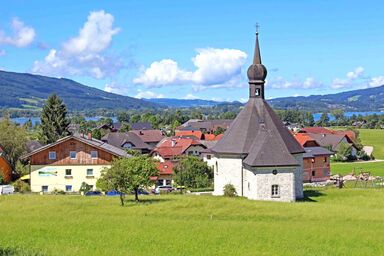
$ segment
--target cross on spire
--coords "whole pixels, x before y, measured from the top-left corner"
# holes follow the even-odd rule
[[[256,34],[258,35],[260,26],[258,22],[257,22],[255,26],[256,30]]]

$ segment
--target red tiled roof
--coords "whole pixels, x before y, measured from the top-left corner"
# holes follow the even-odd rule
[[[355,140],[356,139],[356,135],[355,132],[354,132],[351,130],[347,130],[343,131],[335,131],[335,134],[339,134],[348,136],[351,140]]]
[[[295,139],[299,142],[301,146],[303,146],[308,142],[313,142],[317,144],[318,144],[315,139],[312,138],[309,134],[305,133],[298,133],[295,135]]]
[[[175,132],[175,136],[185,137],[188,136],[193,136],[197,138],[198,139],[202,139],[203,135],[203,133],[201,131],[197,130],[180,130]]]
[[[157,168],[159,171],[159,175],[172,175],[173,173],[174,164],[170,161],[166,161],[164,162],[160,162],[156,163],[157,167]]]
[[[305,127],[300,130],[300,133],[307,133],[324,134],[333,134],[333,131],[325,128],[323,127]]]
[[[200,145],[205,148],[205,147],[200,141],[190,138],[184,138],[177,137],[173,138],[168,138],[162,141],[161,144],[156,147],[152,152],[156,152],[160,155],[167,158],[168,157],[179,156],[183,154],[190,146],[195,145]]]
[[[204,134],[204,139],[207,140],[211,141],[215,140],[216,136],[213,134]]]
[[[223,135],[224,134],[220,134],[216,136],[215,139],[216,140],[218,141],[222,139]]]

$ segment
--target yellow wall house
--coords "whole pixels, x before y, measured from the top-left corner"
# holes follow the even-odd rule
[[[53,143],[37,149],[25,156],[29,160],[30,168],[30,183],[32,192],[51,192],[56,189],[68,192],[78,192],[82,183],[85,182],[90,185],[95,189],[97,180],[100,176],[102,170],[106,167],[110,167],[111,161],[115,158],[130,157],[124,150],[95,139],[90,136],[75,136],[71,135],[63,138]]]

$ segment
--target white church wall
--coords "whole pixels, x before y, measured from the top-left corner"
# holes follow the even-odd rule
[[[296,195],[296,199],[300,199],[304,197],[303,190],[303,169],[304,171],[303,162],[303,154],[296,154],[294,155],[293,155],[298,163],[301,164],[295,170],[295,185]]]
[[[288,202],[295,201],[295,173],[296,169],[291,167],[280,167],[276,168],[256,168],[251,170],[245,169],[249,178],[249,188],[246,196],[250,199],[257,200],[285,201]],[[279,185],[279,196],[272,196],[272,185]],[[277,174],[273,174],[273,170],[277,170]]]
[[[240,156],[232,155],[221,155],[213,157],[215,161],[214,172],[214,190],[213,195],[223,195],[223,189],[226,184],[232,184],[235,188],[238,195],[241,195],[241,186],[242,176],[241,178],[242,172],[242,160]]]

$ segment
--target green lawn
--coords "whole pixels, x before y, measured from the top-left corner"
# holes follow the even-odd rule
[[[384,129],[359,129],[360,133],[360,137],[363,145],[373,146],[374,147],[374,151],[373,153],[376,159],[383,159],[384,161]]]
[[[147,203],[138,204],[130,203],[126,207],[121,207],[117,198],[98,197],[21,195],[0,196],[0,248],[12,250],[25,250],[29,252],[41,252],[46,255],[384,255],[384,224],[383,189],[344,189],[340,190],[329,188],[308,192],[311,196],[306,202],[292,203],[283,203],[252,201],[241,198],[229,198],[206,196],[185,196],[177,195],[144,197]]]
[[[368,172],[369,171],[373,175],[380,176],[384,176],[384,162],[362,162],[340,163],[336,163],[332,162],[331,165],[331,173],[334,174],[338,174],[345,175],[351,173],[355,170],[355,173],[360,173],[360,171]]]

